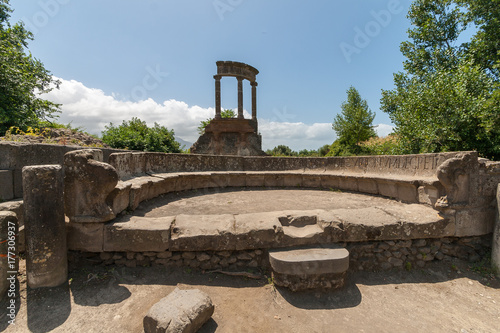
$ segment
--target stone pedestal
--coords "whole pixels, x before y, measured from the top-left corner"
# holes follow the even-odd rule
[[[63,171],[60,165],[44,165],[40,166],[29,166],[22,168],[25,217],[25,229],[27,260],[27,281],[30,288],[47,287],[53,287],[63,284],[67,279],[68,268],[67,263],[67,253],[66,232],[64,216],[63,183]]]
[[[327,246],[323,247],[311,247],[293,248],[274,250],[269,251],[269,259],[273,274],[274,284],[285,287],[293,291],[297,291],[311,289],[336,289],[343,286],[346,273],[349,266],[349,252],[344,248],[340,248],[333,246]]]

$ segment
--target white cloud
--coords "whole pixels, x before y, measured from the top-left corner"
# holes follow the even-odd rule
[[[376,132],[379,137],[384,137],[390,134],[393,130],[394,126],[386,124],[378,124],[376,128],[375,129]]]
[[[171,99],[160,104],[151,99],[134,102],[119,100],[115,94],[107,95],[100,89],[90,88],[78,81],[58,79],[62,82],[59,89],[54,89],[44,97],[54,102],[62,104],[62,112],[58,121],[65,124],[71,122],[73,126],[82,126],[87,131],[93,134],[100,135],[105,126],[111,122],[116,125],[120,124],[124,120],[129,120],[133,117],[137,117],[151,125],[155,122],[174,130],[176,137],[191,143],[195,142],[198,137],[197,128],[202,120],[213,117],[214,113],[214,107],[204,108],[196,105],[190,106],[184,102]],[[335,133],[331,127],[331,123],[315,123],[311,125],[298,122],[280,122],[263,119],[259,119],[259,131],[263,137],[263,150],[270,149],[281,144],[287,145],[294,150],[309,149],[316,149],[326,144],[331,144],[335,139]],[[376,129],[379,135],[388,135],[392,129],[391,125],[380,124]],[[250,114],[245,110],[245,117],[249,118]]]

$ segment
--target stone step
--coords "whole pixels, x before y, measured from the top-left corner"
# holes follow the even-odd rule
[[[347,249],[332,245],[329,246],[276,249],[269,251],[269,259],[273,274],[274,283],[279,286],[287,287],[293,291],[309,289],[335,289],[344,286],[344,279],[349,266],[349,253]]]

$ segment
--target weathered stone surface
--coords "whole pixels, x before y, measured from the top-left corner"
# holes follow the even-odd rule
[[[24,209],[22,197],[21,199],[17,199],[0,203],[0,211],[10,211],[15,213],[18,221],[19,226],[23,226],[24,224]]]
[[[152,306],[144,318],[143,323],[145,333],[192,333],[196,332],[202,327],[204,323],[210,319],[214,311],[214,306],[209,296],[197,289],[189,290],[182,290],[175,288],[173,292],[168,295]]]
[[[10,200],[14,198],[14,186],[13,171],[11,170],[0,170],[0,199],[1,201]]]
[[[66,227],[64,217],[63,184],[63,171],[60,165],[47,165],[43,166],[29,166],[23,168],[23,185],[25,216],[25,233],[27,248],[27,283],[32,288],[58,286],[66,281],[68,272],[67,259]]]
[[[104,251],[138,252],[145,251],[151,251],[160,252],[169,249],[169,241],[171,230],[171,226],[175,217],[153,218],[134,217],[125,217],[114,222],[104,225]]]
[[[500,277],[500,216],[500,183],[497,187],[496,202],[497,214],[496,219],[493,230],[492,249],[492,257],[491,257],[493,269],[495,270],[496,275]]]
[[[293,291],[322,288],[323,289],[335,289],[343,286],[344,282],[345,274],[349,266],[349,253],[345,248],[341,248],[332,245],[325,247],[290,248],[288,249],[272,250],[269,251],[269,259],[273,274],[274,284],[285,287]]]
[[[18,257],[17,240],[16,235],[18,231],[18,224],[16,216],[13,212],[0,211],[0,298],[1,300],[9,288],[11,284],[15,284],[17,274],[12,272],[17,272],[18,262],[19,258]]]
[[[67,224],[67,242],[69,250],[91,252],[103,252],[104,228],[104,223],[80,223],[72,222]]]
[[[459,237],[468,236],[475,236],[484,235],[488,234],[492,232],[495,221],[495,217],[496,213],[494,207],[487,207],[483,208],[474,208],[465,210],[461,210],[456,212],[455,219],[456,229],[455,236]]]
[[[235,215],[234,230],[231,237],[234,245],[231,249],[240,250],[259,248],[268,248],[273,246],[273,244],[279,243],[283,235],[283,230],[278,218],[279,213],[275,212],[268,212],[270,213],[243,214]]]
[[[231,240],[231,233],[234,232],[234,219],[233,215],[227,214],[221,215],[180,215],[176,216],[171,235],[170,244],[170,249],[174,251],[197,250],[223,250],[232,249],[235,245]]]
[[[130,205],[130,192],[132,185],[131,183],[119,181],[113,190],[108,196],[107,201],[111,203],[111,208],[114,214],[117,215],[121,212],[127,209]]]
[[[95,149],[68,152],[64,157],[64,192],[65,212],[71,222],[105,222],[111,220],[116,216],[107,199],[113,191],[118,182],[118,175],[115,169],[111,165],[101,162],[102,158],[102,151]]]
[[[461,204],[468,203],[470,198],[471,184],[471,177],[470,173],[475,169],[477,169],[478,162],[477,157],[477,153],[470,152],[466,152],[457,155],[455,158],[448,159],[439,166],[436,173],[437,177],[446,190],[447,200],[449,204]]]
[[[269,250],[269,260],[273,271],[283,274],[294,275],[313,274],[327,274],[342,273],[348,270],[349,264],[349,252],[344,248],[333,245],[328,246],[297,248],[290,248],[274,250]]]

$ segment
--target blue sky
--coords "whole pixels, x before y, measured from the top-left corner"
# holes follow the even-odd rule
[[[264,150],[284,143],[295,149],[314,149],[334,141],[336,135],[330,126],[346,96],[346,90],[352,85],[358,90],[376,116],[374,123],[379,125],[379,133],[384,136],[390,132],[390,118],[379,110],[381,90],[393,88],[393,73],[402,70],[403,57],[399,50],[400,43],[407,39],[408,20],[406,16],[410,0],[357,0],[343,1],[321,0],[308,1],[298,0],[144,0],[140,1],[124,0],[41,0],[37,1],[11,0],[13,23],[22,19],[35,36],[28,49],[63,83],[60,90],[50,93],[48,98],[63,104],[60,121],[82,127],[97,135],[109,121],[116,124],[136,116],[151,124],[155,121],[175,131],[177,137],[191,143],[197,139],[196,128],[200,121],[213,115],[215,61],[230,60],[248,63],[259,70],[257,95],[259,128],[263,136]],[[225,77],[222,81],[222,107],[237,109],[237,80]],[[244,83],[244,108],[251,111],[250,84]]]

